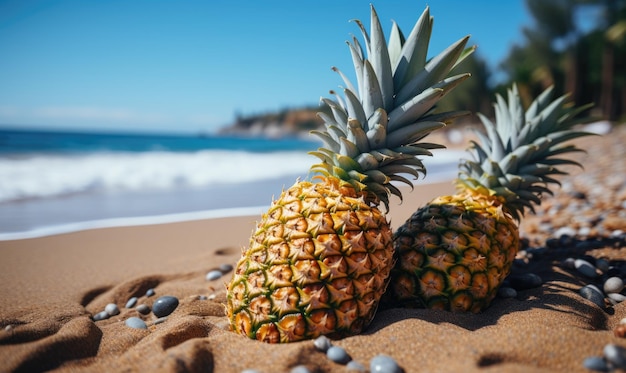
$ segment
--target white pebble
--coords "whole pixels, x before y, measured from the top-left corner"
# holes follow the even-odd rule
[[[104,311],[108,313],[111,316],[119,315],[120,311],[117,305],[113,303],[110,303],[106,305]]]
[[[374,357],[370,362],[370,371],[373,373],[402,373],[403,371],[401,367],[397,363],[394,359],[389,356],[380,354]]]
[[[310,373],[311,371],[304,365],[300,365],[293,367],[290,371],[290,373]]]
[[[624,288],[624,281],[619,277],[609,277],[605,282],[603,288],[605,293],[609,294],[612,293],[620,293]]]
[[[619,323],[620,324],[622,324],[626,325],[626,318],[622,318]]]
[[[610,293],[606,296],[617,303],[620,303],[626,301],[626,296],[622,294],[618,293]]]
[[[626,369],[626,348],[613,344],[609,344],[605,346],[604,351],[604,357],[617,368],[622,369]]]
[[[212,270],[207,273],[205,278],[206,278],[207,281],[213,281],[218,279],[222,277],[222,272],[218,270]]]

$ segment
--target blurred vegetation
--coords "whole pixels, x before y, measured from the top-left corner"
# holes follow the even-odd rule
[[[504,94],[513,82],[517,84],[523,100],[528,104],[542,91],[553,84],[558,95],[569,93],[576,105],[595,103],[591,114],[595,117],[613,121],[626,122],[626,0],[525,0],[526,6],[532,17],[532,24],[523,27],[523,39],[512,47],[507,57],[493,71],[480,55],[480,48],[456,68],[453,73],[470,72],[473,76],[447,95],[438,105],[441,110],[468,110],[473,113],[480,112],[489,116],[493,115],[492,103],[496,93]],[[328,108],[320,107],[311,107],[302,109],[285,109],[275,113],[244,116],[238,115],[232,127],[225,129],[225,133],[250,133],[274,136],[282,134],[292,135],[309,130],[321,124],[314,113]],[[457,122],[474,123],[478,122],[474,114],[463,118]],[[500,72],[498,81],[494,83],[495,72]]]
[[[502,93],[513,82],[517,82],[525,101],[530,102],[531,98],[552,84],[558,93],[569,93],[577,105],[594,102],[593,115],[613,121],[623,121],[626,117],[626,0],[526,0],[527,7],[535,22],[523,29],[524,39],[522,43],[514,46],[507,57],[500,65],[508,80],[494,87],[492,91]]]

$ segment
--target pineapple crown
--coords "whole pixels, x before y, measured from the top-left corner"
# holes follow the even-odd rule
[[[540,205],[543,193],[552,194],[548,186],[561,183],[552,175],[566,175],[559,166],[570,165],[583,166],[568,158],[556,157],[567,153],[584,151],[573,145],[563,145],[565,141],[593,134],[586,132],[574,130],[573,127],[585,121],[577,116],[592,105],[576,107],[567,102],[568,95],[561,96],[553,100],[553,87],[549,87],[536,98],[525,111],[516,84],[508,90],[508,102],[500,95],[496,95],[495,112],[495,124],[485,116],[479,113],[478,115],[486,131],[486,135],[476,130],[479,142],[472,141],[469,151],[474,159],[461,162],[458,183],[471,189],[486,188],[490,194],[501,198],[506,209],[519,221],[528,207],[534,214],[534,205]]]
[[[318,172],[325,176],[339,179],[342,185],[351,187],[368,195],[368,200],[377,205],[381,201],[388,207],[388,198],[390,193],[402,198],[401,191],[390,182],[397,181],[413,186],[402,174],[412,175],[417,179],[420,173],[426,175],[426,169],[418,156],[432,156],[430,150],[444,147],[436,144],[418,142],[432,131],[442,127],[451,120],[467,113],[460,111],[435,113],[435,105],[445,95],[468,77],[468,73],[448,77],[451,70],[473,52],[475,47],[465,49],[469,36],[463,38],[450,46],[434,58],[426,60],[433,23],[428,7],[420,16],[407,40],[397,25],[393,22],[389,43],[386,42],[375,8],[371,5],[371,36],[361,22],[356,20],[363,36],[366,54],[355,36],[351,42],[347,42],[351,54],[357,81],[356,88],[339,69],[332,67],[342,78],[345,84],[343,97],[332,91],[336,99],[322,98],[322,103],[330,107],[330,113],[317,113],[324,122],[325,130],[311,132],[323,140],[326,146],[310,153],[323,161],[311,167],[311,172]]]

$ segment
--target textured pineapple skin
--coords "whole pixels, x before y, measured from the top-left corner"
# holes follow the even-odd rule
[[[337,338],[360,333],[372,320],[380,300],[387,287],[393,263],[393,237],[388,221],[382,212],[369,204],[350,187],[339,188],[334,182],[313,183],[300,181],[281,194],[263,216],[251,238],[249,248],[245,250],[235,269],[233,277],[227,287],[227,301],[226,310],[231,330],[251,338],[271,343],[298,341],[324,335]]]
[[[512,263],[519,248],[519,235],[516,221],[502,209],[502,203],[496,198],[467,192],[458,195],[439,197],[415,212],[394,234],[394,245],[398,259],[392,271],[390,289],[384,300],[395,306],[399,305],[423,308],[441,309],[456,312],[479,312],[488,307],[506,276],[510,273]]]

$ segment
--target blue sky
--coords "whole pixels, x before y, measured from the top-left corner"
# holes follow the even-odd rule
[[[125,131],[194,132],[211,132],[231,122],[236,112],[247,115],[285,108],[317,104],[320,98],[343,83],[329,68],[334,65],[349,74],[352,68],[351,59],[345,40],[360,33],[352,19],[361,19],[369,27],[369,0],[264,1],[252,0],[161,1],[157,0],[58,1],[0,0],[0,126]],[[468,33],[472,36],[469,42],[478,45],[478,53],[494,68],[507,54],[512,45],[522,41],[521,28],[531,22],[523,0],[450,0],[412,1],[385,0],[374,3],[387,36],[393,19],[407,35],[427,4],[435,20],[430,50],[431,57]]]

